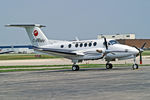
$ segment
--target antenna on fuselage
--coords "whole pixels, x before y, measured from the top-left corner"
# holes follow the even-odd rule
[[[79,38],[77,37],[74,38],[76,39],[74,40],[79,41]]]

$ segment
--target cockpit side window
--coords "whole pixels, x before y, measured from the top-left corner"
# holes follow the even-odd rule
[[[119,44],[119,42],[115,40],[111,40],[108,42],[108,46],[109,45]]]

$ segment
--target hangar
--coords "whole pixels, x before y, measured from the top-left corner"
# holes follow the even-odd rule
[[[0,50],[7,51],[11,51],[11,50],[15,52],[13,53],[20,53],[24,54],[29,53],[34,53],[34,51],[32,45],[20,45],[16,46],[0,46]]]
[[[106,35],[102,34],[98,35],[98,39],[100,39],[104,37],[106,37],[108,39],[135,39],[135,34],[129,33],[127,34],[118,34],[110,35]]]

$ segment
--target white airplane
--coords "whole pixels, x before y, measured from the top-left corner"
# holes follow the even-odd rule
[[[8,50],[4,51],[0,49],[0,54],[5,54],[13,52],[15,52],[11,50],[7,51]]]
[[[14,52],[13,48],[11,48],[12,50],[9,49],[9,50],[4,49],[0,48],[0,54],[6,54]]]
[[[73,63],[72,68],[73,71],[77,71],[79,70],[79,66],[76,64],[79,62],[81,62],[85,60],[91,60],[104,59],[107,61],[106,65],[106,69],[112,69],[113,67],[113,65],[109,62],[111,61],[115,61],[116,59],[121,60],[130,59],[134,59],[134,62],[132,68],[134,69],[138,69],[138,65],[136,62],[136,58],[139,54],[140,56],[140,63],[142,63],[142,57],[141,55],[143,51],[143,49],[146,43],[140,48],[128,46],[127,45],[119,44],[116,40],[103,38],[104,39],[92,40],[85,40],[79,41],[78,39],[75,41],[68,41],[52,40],[48,40],[47,38],[42,31],[41,28],[46,26],[44,26],[39,24],[8,24],[7,27],[21,27],[26,29],[26,33],[27,32],[35,51],[53,55],[57,55],[61,56],[65,58],[71,59]]]

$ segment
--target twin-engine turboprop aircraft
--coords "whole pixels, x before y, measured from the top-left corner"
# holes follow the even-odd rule
[[[72,68],[73,71],[77,71],[79,70],[79,66],[77,64],[78,62],[82,62],[84,60],[91,60],[104,59],[107,61],[106,65],[106,69],[112,69],[113,67],[113,65],[109,62],[111,61],[115,61],[116,59],[121,60],[130,59],[134,59],[134,62],[132,68],[134,69],[138,69],[138,65],[136,62],[136,58],[139,54],[140,56],[140,63],[142,63],[142,58],[141,54],[145,45],[145,44],[140,48],[128,46],[127,45],[119,44],[116,40],[103,38],[104,39],[94,40],[86,40],[78,41],[80,40],[74,41],[68,41],[52,40],[48,40],[46,36],[43,33],[41,29],[42,27],[46,27],[45,26],[37,24],[10,24],[5,26],[10,27],[21,27],[26,29],[26,33],[27,32],[33,46],[34,46],[34,50],[40,52],[53,55],[57,55],[61,56],[65,58],[71,59],[73,63]]]

